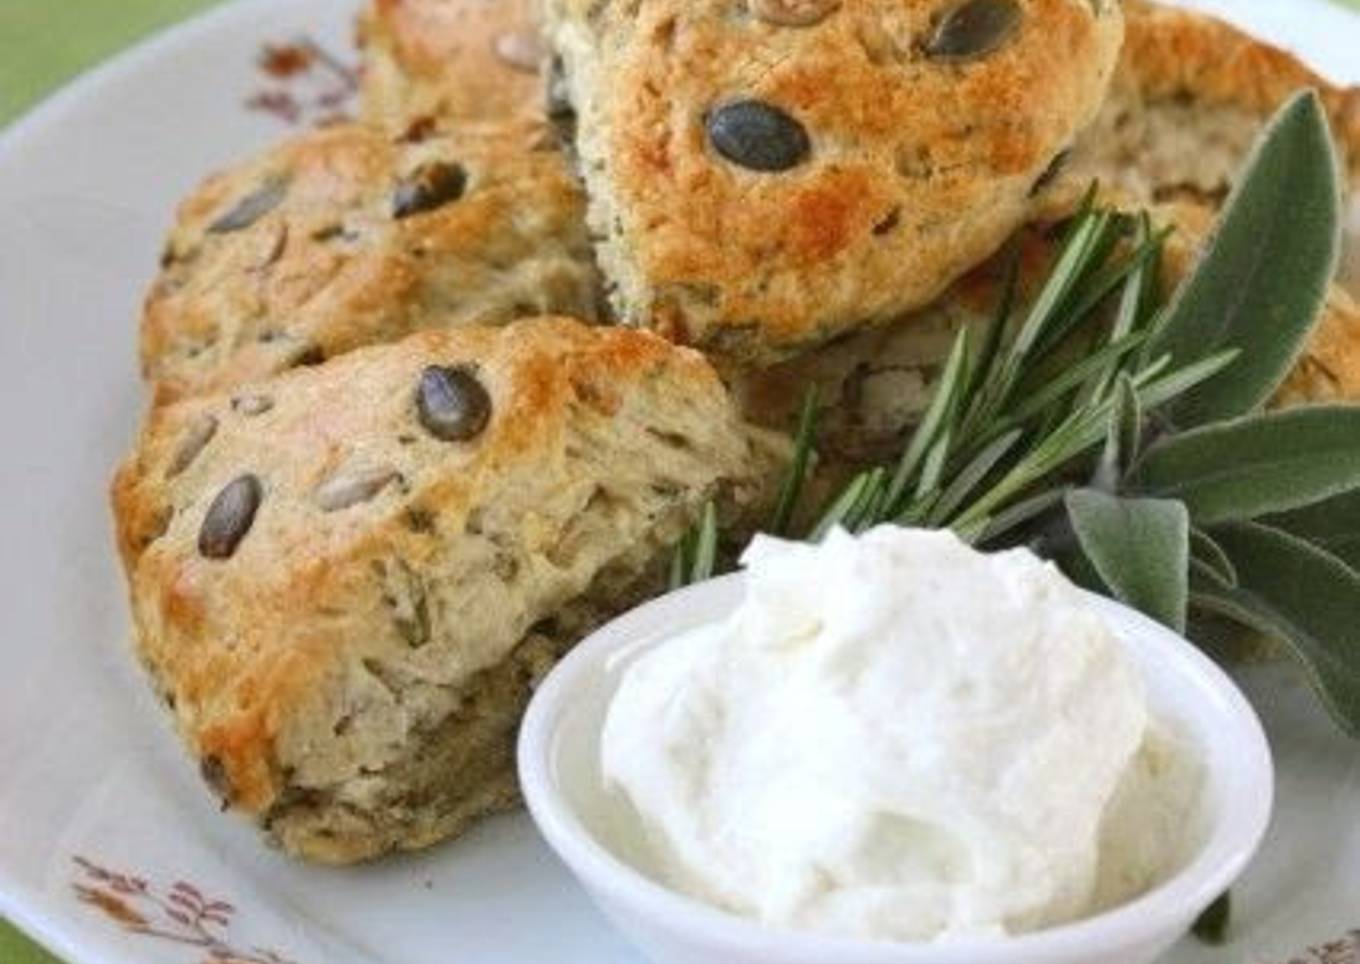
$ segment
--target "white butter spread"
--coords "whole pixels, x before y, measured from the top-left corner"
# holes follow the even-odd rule
[[[729,618],[665,640],[628,667],[609,709],[600,745],[604,783],[632,803],[661,882],[714,905],[778,927],[898,941],[1023,932],[1075,919],[1128,899],[1166,874],[1184,843],[1185,808],[1195,800],[1197,770],[1177,743],[1150,720],[1142,679],[1117,639],[1058,570],[1024,549],[986,556],[948,533],[882,527],[858,537],[835,531],[820,546],[758,538],[745,555],[747,598]]]

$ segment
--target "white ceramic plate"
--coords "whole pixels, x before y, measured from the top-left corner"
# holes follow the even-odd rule
[[[264,88],[286,90],[309,120],[330,109],[319,102],[343,86],[340,76],[320,69],[285,83],[265,80],[255,64],[262,44],[307,35],[348,60],[352,3],[335,0],[243,0],[165,35],[87,76],[0,137],[0,604],[5,629],[0,668],[0,911],[74,964],[197,964],[229,958],[241,964],[388,962],[635,962],[637,958],[608,928],[521,815],[493,820],[456,843],[368,868],[336,872],[297,865],[266,849],[249,826],[218,813],[171,735],[127,653],[125,603],[111,545],[104,486],[138,419],[142,399],[134,362],[134,318],[173,204],[204,173],[284,134],[278,117],[242,106]],[[1265,850],[1238,894],[1235,943],[1215,951],[1186,942],[1172,962],[1356,964],[1360,955],[1360,747],[1337,736],[1294,676],[1260,669],[1245,676],[1272,733],[1280,769],[1279,814]],[[1315,0],[1223,0],[1213,3],[1298,51],[1339,80],[1360,81],[1360,19]]]

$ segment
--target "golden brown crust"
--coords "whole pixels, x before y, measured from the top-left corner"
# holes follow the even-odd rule
[[[1360,308],[1348,292],[1333,285],[1321,319],[1299,363],[1276,395],[1275,404],[1284,407],[1313,403],[1342,402],[1353,403],[1360,402]]]
[[[1119,74],[1139,89],[1143,98],[1157,100],[1189,97],[1206,107],[1232,107],[1247,110],[1264,121],[1300,88],[1317,88],[1331,117],[1334,134],[1344,147],[1353,172],[1360,171],[1360,87],[1340,88],[1330,83],[1291,54],[1258,39],[1219,19],[1142,0],[1125,0],[1126,36]]]
[[[509,739],[534,673],[513,663],[525,638],[546,632],[562,647],[575,639],[564,614],[602,579],[634,580],[681,535],[709,497],[733,506],[753,497],[776,465],[739,420],[714,372],[702,356],[641,332],[596,328],[558,319],[420,333],[392,345],[367,348],[251,387],[270,407],[253,415],[226,396],[208,396],[156,409],[112,487],[120,547],[129,576],[140,653],[173,709],[188,743],[231,804],[272,824],[289,847],[323,859],[355,859],[455,831],[463,814],[504,797],[504,767],[485,773],[480,754],[466,754],[467,780],[448,772],[435,781],[420,761],[491,730]],[[416,385],[429,365],[466,365],[491,396],[491,421],[467,442],[443,442],[426,430],[416,410]],[[263,498],[250,526],[227,558],[205,557],[199,539],[210,504],[229,482],[249,473],[259,480]],[[343,481],[375,475],[386,481],[349,504],[327,506],[322,495]],[[500,672],[506,700],[475,711],[482,673]],[[433,750],[425,738],[452,719],[447,745]],[[334,839],[337,814],[350,814],[350,839]],[[310,809],[309,827],[331,826],[331,832],[302,832],[297,814]],[[626,603],[628,594],[611,587],[601,607]]]
[[[1326,81],[1297,58],[1216,18],[1143,0],[1125,0],[1126,41],[1109,97],[1096,121],[1079,142],[1071,172],[1081,180],[1098,177],[1105,183],[1117,184],[1145,201],[1188,196],[1213,202],[1221,200],[1265,121],[1299,89],[1317,89],[1329,114],[1341,158],[1351,184],[1360,184],[1360,87],[1341,88]]]
[[[1020,32],[991,55],[969,63],[939,62],[922,51],[940,4],[921,0],[847,0],[813,27],[787,27],[766,23],[726,0],[645,0],[641,3],[550,0],[544,30],[565,64],[568,95],[579,113],[576,144],[591,197],[590,217],[603,269],[615,288],[615,308],[624,319],[714,352],[765,363],[864,325],[883,322],[930,301],[957,276],[983,259],[1025,218],[1035,184],[1100,105],[1123,31],[1116,4],[1097,17],[1091,3],[1062,0],[1024,1]],[[792,115],[811,138],[810,158],[781,173],[757,173],[717,156],[704,127],[713,109],[742,98],[760,99]]]
[[[374,130],[349,124],[302,135],[207,181],[181,205],[160,273],[146,300],[141,333],[142,365],[161,402],[225,388],[435,325],[496,324],[527,315],[556,312],[593,316],[597,285],[583,222],[583,197],[557,152],[532,149],[543,130],[530,124],[469,125],[414,142],[397,142]],[[443,171],[446,202],[398,213],[400,192]]]
[[[359,35],[365,62],[361,91],[363,119],[398,135],[432,118],[445,122],[473,120],[501,121],[513,117],[538,117],[542,112],[544,97],[539,71],[541,50],[534,21],[532,0],[369,0],[359,18]]]

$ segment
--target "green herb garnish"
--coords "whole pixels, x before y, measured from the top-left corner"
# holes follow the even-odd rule
[[[970,542],[992,549],[1025,544],[1063,564],[1069,574],[1183,632],[1191,612],[1214,614],[1281,638],[1307,671],[1324,704],[1347,732],[1360,737],[1360,499],[1360,407],[1326,406],[1267,413],[1262,408],[1293,366],[1320,315],[1337,264],[1340,216],[1338,174],[1325,115],[1316,94],[1306,91],[1282,108],[1260,139],[1198,264],[1168,304],[1162,304],[1154,277],[1165,239],[1145,215],[1133,217],[1096,205],[1093,190],[1073,220],[1046,283],[1022,319],[1014,317],[1015,272],[985,333],[959,332],[927,410],[897,460],[856,475],[801,536],[816,540],[838,525],[855,533],[883,523],[951,529]],[[770,532],[789,535],[814,448],[815,400],[804,405],[791,468]],[[677,582],[706,577],[717,563],[696,550],[716,543],[710,513],[677,553]]]

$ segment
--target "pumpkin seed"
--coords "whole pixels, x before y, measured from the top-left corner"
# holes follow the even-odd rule
[[[543,48],[536,34],[524,31],[512,31],[503,33],[496,37],[493,48],[497,56],[512,68],[529,73],[537,73],[544,56]]]
[[[489,422],[492,406],[490,395],[474,374],[466,367],[452,367],[430,366],[422,373],[417,392],[417,407],[421,423],[432,436],[450,442],[468,441],[481,433]]]
[[[442,161],[433,161],[421,165],[397,185],[392,196],[392,213],[394,218],[400,219],[431,211],[462,197],[467,183],[467,174],[464,168],[457,163]]]
[[[811,151],[810,139],[804,127],[785,111],[763,101],[748,99],[723,105],[710,113],[706,122],[708,137],[715,150],[723,157],[735,164],[753,170],[767,173],[788,170],[806,161]]]
[[[248,228],[279,205],[286,195],[288,184],[286,179],[279,177],[268,179],[261,187],[243,197],[230,209],[209,225],[206,232],[217,234],[230,233]]]
[[[199,533],[198,546],[201,556],[211,559],[227,559],[231,557],[252,526],[263,497],[263,489],[258,477],[246,473],[232,481],[221,490],[207,511]]]
[[[980,57],[995,51],[1013,35],[1020,26],[1023,12],[1016,0],[967,0],[945,13],[925,47],[926,55],[940,59],[961,60]]]
[[[814,25],[824,19],[840,6],[840,0],[750,0],[750,11],[760,19],[776,25],[802,27]]]
[[[166,478],[174,478],[187,470],[192,463],[212,439],[218,428],[218,419],[208,413],[196,419],[185,433],[166,472]]]
[[[381,467],[339,473],[326,480],[316,489],[315,498],[317,505],[325,512],[338,511],[372,500],[389,484],[400,477],[400,473],[390,467]]]

